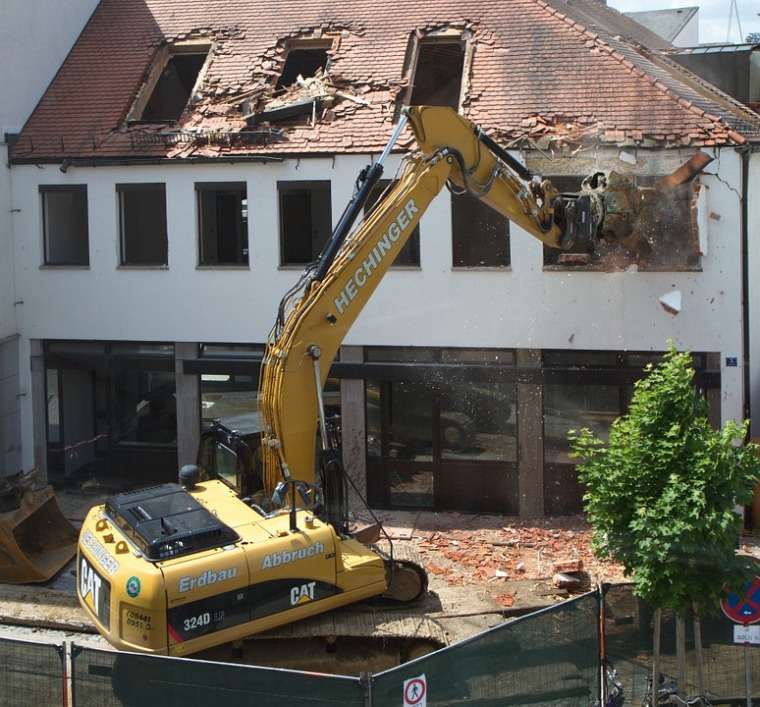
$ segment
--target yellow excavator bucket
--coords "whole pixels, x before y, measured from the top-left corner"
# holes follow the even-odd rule
[[[78,531],[64,516],[56,500],[52,486],[49,486],[39,491],[26,490],[20,498],[19,508],[0,514],[0,583],[18,584],[43,582],[49,580],[67,564],[76,553]]]

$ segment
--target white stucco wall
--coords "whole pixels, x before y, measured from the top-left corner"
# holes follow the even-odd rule
[[[748,153],[747,178],[747,217],[746,221],[748,246],[747,263],[749,335],[750,390],[751,436],[760,439],[760,151]]]
[[[55,166],[16,166],[12,168],[17,298],[22,361],[29,361],[31,340],[68,339],[262,343],[270,330],[281,295],[297,280],[299,269],[278,269],[279,253],[276,181],[331,179],[333,221],[337,220],[352,192],[357,172],[369,161],[355,156],[332,159],[292,160],[277,164],[242,164],[106,167],[72,167],[64,174]],[[371,345],[640,350],[663,350],[671,338],[678,348],[721,353],[723,418],[742,418],[742,296],[740,207],[741,159],[733,150],[725,150],[703,174],[708,250],[701,273],[587,272],[543,272],[541,243],[513,226],[511,240],[512,267],[503,271],[452,271],[450,198],[444,190],[421,221],[421,268],[391,271],[347,337],[346,344]],[[197,269],[195,182],[244,181],[248,184],[250,269]],[[166,182],[169,238],[169,269],[119,268],[116,183]],[[43,268],[39,197],[39,184],[87,184],[90,225],[90,268]],[[683,307],[677,317],[664,311],[658,297],[675,289],[682,291]],[[23,398],[24,447],[31,450],[31,402]],[[30,371],[22,370],[22,387],[30,385]],[[726,358],[736,358],[737,366],[726,366]]]
[[[38,102],[97,5],[98,0],[36,0],[29,2],[14,0],[0,0],[0,85],[3,89],[0,104],[0,477],[22,470],[22,464],[28,469],[33,463],[31,449],[27,449],[22,463],[20,400],[24,400],[19,371],[21,361],[28,361],[28,353],[21,360],[17,337],[16,301],[13,238],[16,232],[12,172],[8,168],[8,147],[5,134],[18,133]],[[28,409],[24,418],[29,419]]]

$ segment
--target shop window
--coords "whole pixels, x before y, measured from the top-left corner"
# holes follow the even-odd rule
[[[510,265],[510,237],[509,220],[472,195],[465,193],[452,195],[452,229],[453,267],[506,267]]]
[[[132,112],[132,121],[174,123],[179,120],[193,93],[210,48],[208,44],[187,43],[174,45],[163,52],[157,62],[156,69],[144,87],[142,95]]]
[[[248,218],[247,191],[245,183],[217,184],[198,184],[196,186],[198,214],[199,242],[199,265],[248,265],[248,233],[247,224]]]
[[[329,181],[291,181],[278,183],[281,260],[281,265],[305,265],[315,260],[326,243],[332,231],[331,194],[331,186]]]
[[[458,31],[442,30],[419,39],[416,34],[412,36],[408,53],[407,63],[410,86],[405,102],[408,105],[423,105],[448,106],[458,110],[461,102],[464,70],[466,59],[467,44]]]
[[[168,262],[168,245],[165,184],[129,184],[131,185],[117,185],[119,200],[121,258],[121,265],[167,266]]]
[[[420,229],[418,223],[409,238],[393,262],[393,266],[420,266]],[[386,194],[386,190],[391,183],[389,180],[381,180],[370,193],[364,208],[365,216],[379,203]]]
[[[89,265],[89,243],[87,201],[87,188],[84,184],[73,186],[44,186],[40,187],[44,241],[44,264],[49,265],[72,265],[85,266]]]
[[[567,433],[571,430],[591,429],[599,439],[606,439],[612,422],[623,413],[624,407],[629,399],[632,389],[613,385],[559,384],[546,384],[544,391],[544,411],[545,463],[575,463],[570,456],[570,444]]]
[[[166,444],[176,445],[177,433],[177,411],[175,387],[175,373],[166,371],[144,371],[126,370],[114,372],[112,379],[112,395],[115,423],[114,442],[121,443],[159,445]]]
[[[201,374],[201,392],[202,422],[205,427],[214,420],[252,412],[258,408],[258,376],[251,374],[219,373]]]

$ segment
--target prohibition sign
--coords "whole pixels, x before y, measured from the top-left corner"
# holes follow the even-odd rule
[[[404,707],[414,707],[421,706],[426,704],[426,682],[424,676],[422,676],[405,681],[404,686]]]
[[[721,607],[726,616],[735,622],[747,625],[760,621],[760,577],[755,577],[754,581],[747,584],[744,592],[741,596],[736,594],[726,593],[721,602]]]

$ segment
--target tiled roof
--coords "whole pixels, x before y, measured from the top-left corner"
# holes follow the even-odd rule
[[[450,26],[469,33],[474,49],[463,110],[468,117],[506,142],[551,139],[558,145],[594,142],[705,146],[760,141],[760,118],[736,101],[713,91],[702,82],[684,81],[685,71],[640,49],[643,40],[656,49],[673,48],[625,16],[593,0],[258,0],[102,0],[18,139],[13,152],[13,162],[83,159],[100,160],[241,155],[268,156],[380,151],[392,131],[395,111],[406,86],[404,64],[411,37]],[[250,128],[245,115],[258,105],[250,97],[266,92],[281,68],[286,40],[327,34],[338,38],[331,56],[330,74],[333,86],[358,98],[341,98],[312,125]],[[160,49],[168,43],[194,38],[211,40],[214,47],[199,96],[177,126],[127,125],[126,118]]]

